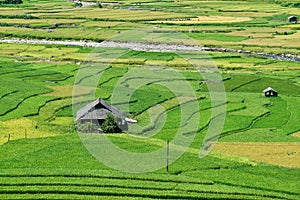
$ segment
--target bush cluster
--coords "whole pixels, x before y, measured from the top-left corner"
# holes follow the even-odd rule
[[[26,14],[22,15],[17,15],[19,14],[13,15],[1,15],[0,13],[0,18],[15,19],[39,19],[38,17]]]
[[[24,2],[21,0],[3,0],[5,1],[0,1],[0,4],[21,4]]]
[[[117,123],[118,118],[117,120],[112,114],[108,114],[105,120],[101,125],[101,130],[105,133],[121,133],[122,131],[119,127]]]
[[[287,1],[275,0],[275,3],[282,5],[280,6],[289,7],[300,8],[300,2],[293,2]]]
[[[77,130],[83,133],[120,133],[123,131],[119,128],[118,123],[118,121],[122,119],[120,119],[115,117],[111,114],[108,114],[106,118],[102,124],[100,126],[95,124],[91,122],[87,122],[83,124],[82,124],[78,122],[76,125]]]

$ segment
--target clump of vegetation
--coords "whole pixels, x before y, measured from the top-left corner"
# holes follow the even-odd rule
[[[75,5],[73,6],[78,7],[82,7],[83,6],[82,2],[78,1],[80,2],[75,2]]]
[[[21,4],[24,2],[21,0],[6,0],[2,2],[1,0],[0,4]]]
[[[282,6],[287,7],[291,7],[300,8],[300,2],[294,1],[294,2],[283,0],[277,0],[275,1],[278,5],[279,4]]]
[[[297,33],[294,31],[286,32],[288,31],[280,32],[276,31],[275,34],[276,35],[291,35]]]
[[[103,8],[102,4],[99,2],[97,2],[98,9],[99,8]]]
[[[119,127],[117,122],[119,119],[115,117],[111,114],[108,114],[105,120],[101,125],[101,130],[105,133],[121,133],[122,131]]]
[[[119,128],[118,123],[121,119],[122,118],[117,118],[113,116],[113,115],[109,113],[104,121],[101,125],[97,125],[97,124],[91,122],[87,122],[83,124],[79,123],[76,123],[76,127],[77,131],[84,133],[120,133],[123,131]]]
[[[26,14],[22,15],[16,14],[12,15],[0,15],[0,18],[9,19],[39,19],[38,17]],[[0,4],[1,6],[1,2]]]

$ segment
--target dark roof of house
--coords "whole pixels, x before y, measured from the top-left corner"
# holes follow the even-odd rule
[[[117,108],[107,103],[107,102],[100,98],[99,98],[88,104],[84,107],[77,111],[76,116],[76,120],[83,119],[83,118],[88,119],[105,119],[107,115],[107,113],[111,113],[115,116],[124,117],[124,115],[122,111],[121,111]],[[102,107],[99,109],[95,109],[95,107],[100,105]]]
[[[278,92],[276,90],[270,87],[269,87],[264,90],[262,91],[265,93],[271,91]]]
[[[288,19],[297,18],[296,16],[289,16]]]

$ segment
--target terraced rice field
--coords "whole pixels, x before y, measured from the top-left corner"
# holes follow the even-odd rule
[[[64,1],[58,1],[54,2],[46,1],[41,2],[35,1],[28,2],[26,0],[22,6],[14,7],[1,7],[0,28],[1,35],[7,37],[37,38],[54,39],[68,39],[101,41],[110,38],[116,34],[137,28],[165,28],[174,32],[179,31],[185,33],[193,32],[196,36],[199,33],[211,33],[212,35],[206,39],[203,37],[193,37],[201,44],[209,46],[229,47],[236,48],[262,47],[260,51],[266,51],[265,47],[272,47],[268,50],[278,47],[282,47],[290,52],[295,52],[299,46],[297,39],[298,32],[297,25],[291,25],[287,23],[287,17],[291,15],[299,15],[299,10],[292,4],[285,8],[286,3],[282,3],[250,1],[240,1],[236,2],[226,1],[211,2],[207,1],[162,2],[158,1],[141,2],[131,1],[124,1],[113,4],[102,2],[102,8],[74,8],[72,2]],[[237,37],[237,40],[227,40],[228,35]]]
[[[50,1],[24,0],[22,5],[0,5],[0,37],[8,39],[16,38],[25,40],[23,44],[0,42],[0,174],[0,199],[11,199],[170,199],[299,199],[299,131],[300,65],[298,61],[276,59],[259,56],[258,52],[299,56],[299,25],[287,23],[287,16],[299,14],[298,1],[193,1],[143,1],[128,0],[116,3],[101,1],[101,7],[77,8],[73,2],[60,0]],[[177,139],[176,134],[180,129],[183,138],[193,138],[181,156],[169,165],[166,173],[164,150],[162,167],[147,173],[130,173],[111,168],[97,159],[82,142],[82,135],[78,134],[74,126],[74,111],[87,104],[92,95],[102,98],[120,108],[131,118],[136,119],[138,123],[129,127],[130,133],[101,135],[85,134],[87,138],[98,138],[92,142],[105,146],[104,137],[119,148],[133,153],[146,155],[165,148],[166,142]],[[100,42],[104,40],[137,41],[148,41],[159,47],[160,43],[204,45],[211,48],[224,48],[224,52],[153,52],[141,48],[131,49],[102,47],[95,49],[90,47],[52,44],[25,44],[27,39],[90,41]],[[212,140],[218,137],[214,134],[206,136],[221,115],[225,117],[218,141]],[[217,88],[219,82],[223,84],[226,98],[215,101],[212,90]],[[261,91],[270,86],[280,92],[277,98],[265,98]],[[170,148],[180,151],[186,147],[184,143],[171,143]],[[145,36],[140,30],[130,35],[123,34],[136,29],[151,28]],[[114,156],[118,163],[126,164],[131,158]],[[198,157],[200,153],[212,147],[213,151],[203,158]],[[146,163],[137,162],[132,164],[132,168],[142,166]],[[216,76],[222,81],[212,81],[208,78]],[[252,51],[247,54],[229,50]],[[225,113],[216,116],[218,109]],[[154,160],[145,165],[151,165]]]
[[[0,176],[1,184],[1,198],[54,198],[58,197],[63,198],[100,198],[98,196],[110,198],[171,198],[196,199],[200,197],[210,199],[223,198],[280,199],[284,198],[291,199],[296,199],[299,194],[297,190],[297,179],[296,174],[291,171],[280,173],[282,169],[270,166],[266,166],[247,161],[237,160],[234,161],[228,158],[217,155],[212,155],[203,160],[199,160],[191,161],[197,156],[197,152],[187,152],[178,162],[171,165],[171,174],[165,174],[163,170],[154,173],[142,174],[127,174],[108,169],[92,158],[84,149],[76,135],[70,135],[68,136],[52,137],[44,139],[26,140],[25,139],[12,142],[1,147],[1,151],[6,150],[6,159],[3,163],[4,154],[1,158],[2,171]],[[23,169],[12,169],[8,166],[12,163],[17,166]],[[189,166],[183,167],[184,163],[189,160]],[[70,155],[75,156],[76,159],[70,159]],[[138,147],[136,140],[136,145],[130,149]],[[35,148],[30,148],[34,142]],[[14,151],[9,150],[13,145]],[[45,164],[50,168],[44,169]],[[46,156],[40,160],[41,155]],[[248,181],[243,180],[246,176]],[[283,181],[288,178],[289,182]],[[116,136],[111,136],[113,141],[117,142],[112,138]],[[21,154],[23,158],[17,157]],[[128,142],[132,143],[129,137]],[[68,162],[64,161],[68,158]],[[285,187],[289,185],[288,189]]]
[[[210,198],[219,198],[221,193],[222,198],[296,198],[298,192],[289,192],[284,189],[279,190],[261,186],[254,187],[241,181],[220,182],[215,178],[216,170],[229,167],[229,174],[238,167],[246,168],[254,166],[261,170],[272,166],[255,162],[263,162],[290,167],[297,167],[294,157],[297,156],[297,145],[292,149],[287,149],[280,155],[271,150],[276,145],[299,141],[297,137],[289,137],[292,133],[297,132],[300,128],[297,124],[298,115],[297,108],[299,86],[294,83],[289,74],[270,75],[266,67],[264,74],[248,73],[223,73],[222,75],[227,93],[227,115],[220,141],[230,142],[218,144],[215,151],[206,159],[215,161],[211,163],[205,159],[201,161],[201,166],[196,159],[199,147],[202,142],[210,120],[210,99],[207,87],[199,73],[185,69],[184,63],[174,68],[183,75],[183,79],[168,79],[175,85],[186,79],[194,90],[198,100],[201,115],[198,132],[189,150],[181,159],[170,166],[172,177],[170,181],[163,180],[160,186],[160,180],[154,179],[159,189],[154,188],[153,184],[143,180],[136,183],[130,178],[123,178],[115,171],[111,171],[91,157],[85,161],[71,161],[85,170],[98,169],[94,174],[113,173],[116,178],[101,178],[101,186],[97,177],[92,177],[93,183],[89,183],[89,178],[79,178],[87,181],[78,183],[69,172],[64,175],[57,174],[56,168],[73,168],[74,166],[64,163],[71,156],[77,155],[76,160],[84,159],[82,153],[88,154],[74,133],[72,113],[72,99],[73,83],[79,65],[73,64],[72,58],[65,60],[64,55],[78,54],[92,51],[82,47],[49,46],[37,45],[6,44],[5,48],[10,49],[19,54],[28,53],[20,57],[3,54],[1,62],[2,69],[1,78],[9,83],[10,87],[2,86],[0,102],[4,102],[9,99],[11,103],[5,103],[1,108],[1,142],[6,149],[2,162],[3,169],[9,169],[11,165],[24,168],[32,168],[43,171],[43,165],[53,169],[52,173],[38,174],[3,175],[3,181],[1,185],[3,198],[35,198],[39,194],[46,198],[68,195],[73,198],[88,197],[95,198],[100,195],[110,197],[122,196],[124,198],[185,198],[189,199],[201,197]],[[152,134],[163,119],[161,116],[165,114],[167,118],[161,132],[153,136],[153,140],[137,140],[125,135],[113,136],[109,139],[122,148],[139,153],[152,151],[161,148],[166,140],[172,139],[179,123],[175,123],[180,112],[179,101],[184,102],[189,106],[189,98],[183,98],[179,100],[156,82],[138,89],[131,98],[129,113],[137,119],[144,128],[134,134]],[[154,63],[156,67],[167,63],[178,62],[179,56],[173,53],[158,53],[132,51],[124,55],[116,63],[105,69],[98,84],[97,95],[109,100],[114,87],[119,84],[130,86],[134,83],[130,78],[122,82],[118,81],[138,64],[130,65],[133,59],[143,59],[142,65]],[[253,144],[248,142],[260,142],[262,150],[273,152],[265,156],[258,151],[251,155],[240,153],[249,150],[244,144]],[[262,90],[270,84],[280,91],[280,97],[276,99],[268,99],[262,96]],[[205,169],[211,176],[207,179],[197,175],[199,183],[189,182],[196,172]],[[184,174],[188,181],[181,184],[175,183],[175,189],[168,189],[173,180],[177,180],[177,174]],[[18,151],[9,153],[12,147],[17,145],[23,152],[25,146],[29,148],[25,156],[20,157]],[[220,57],[219,53],[211,53],[212,57],[217,61],[229,59],[231,55]],[[63,145],[63,151],[80,151],[60,154],[58,148],[52,146]],[[78,96],[90,93],[92,88],[84,87]],[[66,140],[76,140],[76,147],[66,145]],[[42,55],[46,55],[48,60],[36,62]],[[238,147],[240,154],[233,148],[227,147],[233,144]],[[155,113],[154,118],[150,120],[148,113]],[[82,81],[88,83],[89,77],[82,77]],[[166,113],[160,111],[158,105],[163,106]],[[239,57],[241,63],[250,61]],[[161,170],[152,176],[165,173]],[[47,156],[38,161],[41,154]],[[286,118],[278,124],[280,117]],[[104,65],[100,58],[98,65]],[[281,157],[274,162],[274,156]],[[260,175],[252,180],[262,179]],[[193,164],[185,165],[194,159]],[[281,170],[273,166],[272,170]],[[43,147],[36,146],[40,142]],[[65,138],[62,143],[59,138]],[[22,182],[15,183],[15,179]],[[241,148],[247,149],[241,152]],[[271,61],[275,63],[282,61]],[[153,68],[154,64],[148,67]]]

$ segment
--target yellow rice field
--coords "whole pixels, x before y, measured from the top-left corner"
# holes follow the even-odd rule
[[[68,85],[64,86],[54,86],[50,87],[53,91],[54,92],[44,94],[41,96],[46,96],[63,97],[72,97],[73,93],[73,85]],[[77,87],[76,93],[76,95],[82,95],[90,93],[94,88],[82,87],[81,85],[80,89],[78,88]],[[80,86],[76,86],[78,87]]]
[[[255,38],[247,40],[242,41],[240,44],[249,45],[255,45],[259,44],[261,46],[267,46],[278,47],[282,46],[287,47],[299,48],[300,46],[299,33],[296,34],[296,33],[290,36],[276,36],[273,38]]]
[[[85,20],[67,19],[0,19],[0,23],[17,24],[22,24],[20,25],[29,24],[37,24],[42,23],[55,24],[69,24],[80,23],[85,22]]]
[[[12,140],[15,140],[25,138],[37,138],[53,136],[59,135],[59,133],[56,133],[41,129],[38,127],[36,122],[28,118],[22,118],[18,119],[15,119],[7,121],[0,122],[0,128],[1,126],[0,133],[0,145]]]
[[[91,8],[87,8],[85,9],[75,9],[63,11],[59,11],[55,13],[46,13],[48,12],[40,13],[34,13],[33,15],[35,16],[53,18],[64,17],[71,17],[69,16],[84,18],[90,18],[95,19],[93,18],[103,19],[124,20],[153,20],[165,18],[182,18],[187,16],[187,15],[175,13],[171,13],[154,11],[141,11],[133,10],[121,9],[117,10],[111,9],[106,9],[96,10]]]
[[[260,28],[248,28],[245,30],[239,31],[235,31],[228,33],[228,35],[237,36],[242,36],[256,38],[264,38],[262,37],[268,38],[272,38],[276,32],[282,33],[286,32],[290,32],[293,30],[289,28],[266,28],[262,27]]]
[[[22,9],[12,8],[0,8],[0,14],[3,15],[19,15],[26,14],[27,11]]]
[[[300,132],[297,132],[292,135],[292,136],[296,137],[300,137]]]
[[[244,22],[252,20],[252,18],[248,17],[238,17],[220,16],[200,16],[196,18],[191,18],[183,20],[180,19],[176,20],[172,20],[160,21],[160,23],[164,23],[179,24],[207,24],[216,23],[220,24],[231,23],[240,22]]]
[[[294,142],[285,143],[283,142],[272,142],[268,143],[258,142],[221,142],[216,144],[213,150],[215,152],[229,155],[246,157],[252,160],[259,162],[263,162],[271,164],[276,165],[292,168],[300,168],[300,143]]]

